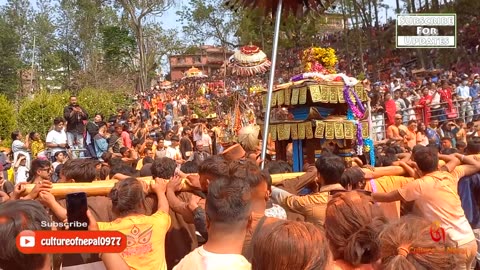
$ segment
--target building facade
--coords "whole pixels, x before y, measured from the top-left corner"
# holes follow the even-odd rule
[[[170,69],[172,81],[178,80],[184,77],[186,71],[193,67],[198,68],[205,75],[211,76],[223,71],[224,65],[233,54],[233,52],[220,47],[208,46],[203,46],[199,48],[198,53],[194,54],[173,55],[169,56]]]

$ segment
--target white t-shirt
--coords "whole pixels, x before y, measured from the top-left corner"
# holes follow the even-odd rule
[[[207,147],[208,146],[212,145],[212,140],[210,136],[206,133],[203,133],[201,139],[201,140],[203,143],[203,145]]]
[[[166,151],[166,152],[165,156],[174,160],[176,160],[176,156],[177,158],[180,154],[181,155],[178,149],[172,147],[168,147]]]
[[[197,248],[193,251],[185,256],[172,270],[226,270],[224,269],[233,270],[251,270],[251,264],[247,261],[245,257],[239,254],[219,254],[213,253],[206,251],[202,246]]]
[[[18,140],[14,140],[12,144],[12,152],[13,152],[16,153],[14,152],[24,151],[26,150],[25,145],[22,141]]]
[[[67,144],[67,137],[65,132],[63,129],[61,132],[57,132],[57,131],[53,129],[54,130],[49,131],[46,138],[46,143],[61,144]],[[51,155],[52,156],[54,156],[56,152],[63,151],[65,151],[65,148],[57,147],[50,149]]]
[[[29,171],[27,167],[23,166],[19,166],[16,171],[15,174],[15,184],[20,184],[18,183],[26,182],[28,178]]]

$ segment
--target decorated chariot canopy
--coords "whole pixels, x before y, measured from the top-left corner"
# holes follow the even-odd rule
[[[337,72],[335,67],[338,62],[334,48],[311,47],[305,50],[299,55],[305,72],[293,76],[288,83],[278,85],[273,89],[270,100],[267,92],[263,92],[263,108],[269,107],[273,108],[269,125],[269,134],[272,141],[288,141],[297,142],[305,140],[317,140],[317,144],[313,146],[312,142],[308,142],[310,147],[320,151],[323,144],[334,142],[338,147],[338,154],[349,159],[353,154],[362,155],[364,151],[369,153],[370,164],[374,164],[373,142],[370,138],[370,129],[371,123],[368,118],[368,114],[365,105],[368,101],[368,95],[366,91],[366,85],[357,79]],[[301,155],[301,147],[298,147],[297,155]],[[304,163],[294,160],[294,165]]]
[[[193,67],[191,68],[185,72],[185,76],[181,79],[194,78],[204,78],[208,77],[207,75],[203,74],[203,72],[197,68]]]
[[[166,80],[160,83],[160,88],[163,89],[170,89],[172,87],[172,83],[169,81]]]
[[[253,45],[249,45],[241,48],[234,53],[230,60],[233,69],[233,73],[242,76],[252,76],[256,74],[264,73],[268,71],[271,65],[271,63],[268,59],[266,55],[258,46]]]

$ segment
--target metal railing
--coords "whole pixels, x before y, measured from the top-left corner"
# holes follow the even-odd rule
[[[480,98],[472,101],[453,101],[450,107],[449,103],[445,102],[433,104],[426,106],[420,106],[412,107],[397,111],[397,113],[402,115],[402,121],[404,125],[407,125],[409,120],[416,120],[424,123],[427,128],[433,118],[439,121],[439,126],[446,121],[455,121],[459,119],[463,119],[465,123],[473,122],[479,120],[480,120]],[[372,113],[372,122],[373,140],[377,141],[386,139],[386,135],[387,123],[385,113]]]

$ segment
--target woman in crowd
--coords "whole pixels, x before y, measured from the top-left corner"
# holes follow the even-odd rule
[[[157,211],[150,216],[145,216],[145,188],[141,181],[134,178],[128,178],[117,183],[111,191],[109,195],[112,201],[112,211],[118,218],[111,222],[98,222],[99,229],[105,231],[119,231],[123,233],[127,236],[127,248],[122,252],[122,256],[126,263],[133,269],[146,269],[167,270],[165,258],[165,237],[170,225],[169,206],[165,194],[166,188],[166,184],[164,180],[158,179],[151,187],[152,191],[157,194],[158,200]]]
[[[447,238],[445,242],[441,241],[436,242],[433,239],[436,235],[441,236],[440,229],[432,231],[434,224],[422,218],[410,216],[405,216],[399,220],[388,225],[384,229],[378,237],[380,247],[381,269],[386,270],[408,269],[425,270],[429,269],[446,270],[457,269],[458,263],[456,254],[461,251],[455,249],[453,243]]]
[[[416,138],[416,142],[421,145],[426,146],[430,143],[426,134],[426,127],[424,122],[420,121],[418,121],[417,131]]]
[[[19,131],[15,131],[11,133],[12,144],[12,148],[11,149],[14,156],[13,164],[14,162],[15,164],[17,160],[20,153],[26,157],[26,167],[29,168],[30,166],[30,160],[31,160],[29,152],[28,154],[29,145],[29,138],[27,137],[23,143],[22,139],[23,141],[23,136],[21,132]]]
[[[311,223],[291,221],[281,221],[266,225],[257,234],[253,241],[253,249],[252,270],[282,270],[286,269],[311,270],[315,270],[332,269],[333,265],[332,258],[327,241],[322,230],[318,227]]]
[[[325,227],[326,231],[326,237],[329,241],[335,264],[338,269],[347,270],[353,269],[370,270],[374,269],[373,265],[378,260],[380,249],[377,238],[387,221],[382,211],[378,206],[374,204],[371,197],[358,191],[336,193],[328,203],[326,211]]]
[[[44,143],[41,138],[39,133],[37,132],[31,132],[29,135],[30,143],[31,141],[30,148],[32,158],[36,158],[40,156],[45,156],[45,154],[44,152],[46,148]]]

